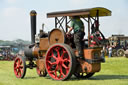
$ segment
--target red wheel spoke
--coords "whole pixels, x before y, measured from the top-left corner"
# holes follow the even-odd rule
[[[20,71],[20,69],[18,69],[18,74]]]
[[[56,65],[58,63],[54,62],[53,61],[52,65]]]
[[[20,61],[20,65],[22,65],[22,61]]]
[[[21,69],[20,68],[20,72],[23,73],[23,70]]]
[[[21,71],[19,71],[19,75],[21,78]]]
[[[49,70],[50,70],[51,67],[46,68]]]
[[[58,71],[58,64],[55,69],[55,71]]]
[[[50,55],[50,57],[49,55],[47,59],[50,60],[48,59],[52,58],[52,55]]]
[[[56,73],[58,70],[58,66],[57,64],[55,71],[55,79],[57,77],[57,73]]]
[[[17,69],[19,69],[18,65],[16,68]]]
[[[62,52],[61,58],[64,58],[64,54],[68,52],[64,51],[64,48],[63,50],[63,54]]]
[[[24,66],[20,66],[18,67],[22,69],[23,67]]]
[[[48,58],[51,58],[53,56],[48,56]]]
[[[18,66],[18,62],[16,62],[15,65]]]
[[[58,59],[57,58],[54,54],[52,50],[52,55],[49,57],[53,57],[54,59]]]
[[[46,61],[51,65],[56,65],[57,63],[56,62]]]
[[[57,73],[55,71],[55,79],[57,77]]]
[[[18,75],[18,71],[16,69],[16,75]]]
[[[54,49],[56,50],[58,57],[60,57],[60,53],[58,48]]]
[[[61,72],[58,78],[61,78],[62,74]]]
[[[57,57],[53,55],[52,57],[56,60],[57,60]]]
[[[62,66],[60,66],[60,73],[59,77],[60,79],[63,72],[62,69]]]
[[[20,69],[18,69],[17,74],[20,78],[21,75],[21,73]]]
[[[17,62],[15,62],[14,66],[14,70],[16,70],[18,65],[17,66]]]
[[[61,65],[67,70],[70,68],[68,67],[64,64]]]
[[[60,56],[60,54],[58,50],[57,54],[59,58]]]
[[[59,78],[61,78],[61,76],[65,77],[65,74],[63,73],[62,66],[60,66],[60,73]]]
[[[51,65],[52,65],[52,62],[50,61],[46,61]]]
[[[63,72],[62,74],[64,78],[66,76]]]
[[[52,66],[50,66],[52,65],[48,66],[48,70],[50,70]]]
[[[18,61],[18,65],[20,65],[20,58]]]
[[[56,47],[55,50],[58,51],[60,50],[60,47]]]
[[[70,62],[70,60],[68,59],[64,59],[63,62]]]
[[[55,72],[53,71],[48,71],[52,74]]]

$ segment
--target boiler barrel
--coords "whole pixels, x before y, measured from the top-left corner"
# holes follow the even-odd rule
[[[32,47],[27,47],[24,49],[24,53],[27,58],[31,58],[32,59],[33,58],[37,58],[39,55],[39,47],[34,46]]]
[[[28,47],[27,46],[24,50],[24,55],[28,58],[29,58],[33,59],[34,57],[33,53],[33,49]]]

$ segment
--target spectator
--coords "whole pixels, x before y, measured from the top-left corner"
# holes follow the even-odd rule
[[[112,55],[112,46],[110,46],[108,50],[109,52],[109,59]]]

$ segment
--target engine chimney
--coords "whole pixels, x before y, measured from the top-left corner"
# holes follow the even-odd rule
[[[30,12],[31,24],[31,44],[35,43],[35,39],[36,29],[36,16],[37,14],[35,10],[33,10]]]

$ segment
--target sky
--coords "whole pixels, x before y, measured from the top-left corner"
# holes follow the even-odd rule
[[[29,40],[31,39],[30,23],[30,11],[32,10],[36,10],[37,14],[37,34],[41,28],[42,23],[46,24],[45,25],[45,30],[46,32],[49,31],[54,28],[54,19],[52,18],[47,18],[46,14],[49,12],[60,11],[70,10],[79,9],[89,8],[98,7],[104,7],[112,11],[112,16],[100,18],[100,28],[104,35],[107,37],[111,36],[113,34],[124,34],[128,36],[128,10],[127,12],[128,6],[128,0],[0,0],[0,40],[13,40],[18,39]],[[87,36],[87,31],[86,34]],[[86,29],[86,26],[85,27]]]

